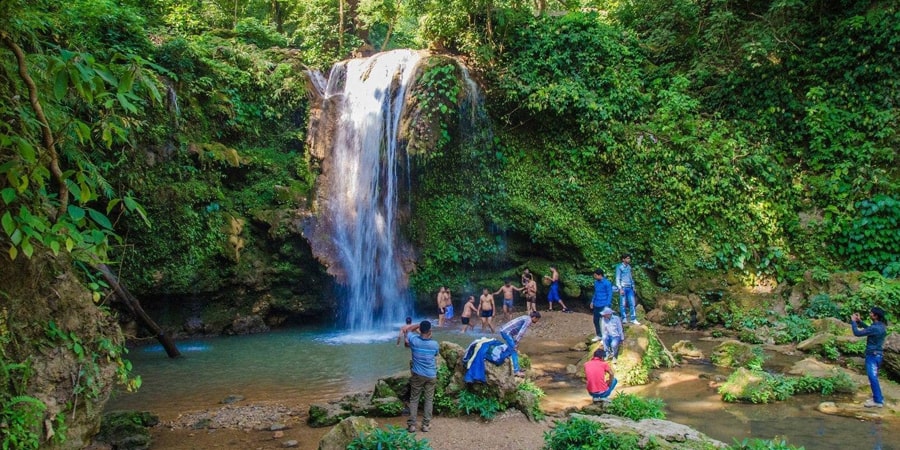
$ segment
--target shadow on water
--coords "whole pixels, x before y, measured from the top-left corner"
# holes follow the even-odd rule
[[[377,378],[409,371],[409,350],[396,344],[396,329],[354,335],[327,329],[295,329],[250,336],[210,338],[179,342],[184,358],[169,360],[160,346],[136,347],[129,353],[135,372],[143,377],[143,387],[136,393],[117,393],[107,406],[109,410],[122,409],[150,410],[169,421],[184,412],[216,408],[221,400],[232,394],[244,396],[246,402],[277,402],[304,411],[309,403],[334,400],[350,392],[371,390]],[[752,438],[771,439],[778,436],[785,437],[789,443],[809,449],[900,449],[900,435],[891,432],[899,423],[894,417],[879,421],[866,421],[818,413],[814,408],[822,401],[849,402],[850,398],[809,395],[796,396],[787,401],[764,405],[728,404],[721,401],[713,380],[726,378],[731,371],[706,364],[683,364],[678,367],[657,373],[657,380],[646,386],[628,387],[621,391],[662,399],[666,404],[667,419],[688,425],[726,443]],[[591,403],[585,394],[583,380],[565,374],[565,365],[577,361],[580,353],[562,350],[558,346],[538,345],[531,350],[533,360],[544,367],[554,367],[537,383],[548,393],[542,404],[551,412]],[[452,341],[464,346],[483,334],[459,334],[457,326],[434,330],[438,341]],[[695,344],[707,354],[716,343],[695,340]],[[684,337],[662,334],[668,344]]]

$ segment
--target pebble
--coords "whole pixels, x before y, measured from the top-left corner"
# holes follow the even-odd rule
[[[289,440],[282,443],[282,447],[287,448],[289,448],[298,447],[299,443],[297,440]]]

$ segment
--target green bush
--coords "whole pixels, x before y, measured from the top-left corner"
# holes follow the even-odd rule
[[[768,440],[758,439],[751,439],[747,438],[740,442],[735,441],[735,443],[727,448],[731,450],[804,450],[804,447],[797,447],[787,444],[787,442],[781,439]]]
[[[836,372],[832,375],[827,377],[814,377],[810,376],[794,377],[789,377],[779,374],[772,374],[759,370],[748,371],[744,370],[738,370],[731,374],[728,379],[719,389],[723,401],[733,403],[737,402],[768,403],[785,400],[793,395],[808,393],[818,393],[822,395],[830,395],[836,393],[854,393],[858,386],[845,372]],[[748,382],[746,377],[753,378]]]
[[[840,308],[831,298],[828,294],[821,293],[812,297],[806,310],[806,315],[811,318],[817,319],[824,318],[840,318]]]
[[[579,418],[570,418],[565,422],[557,421],[553,429],[544,433],[545,449],[550,450],[590,449],[595,450],[618,449],[627,450],[639,448],[639,436],[633,435],[615,434],[604,432],[602,425],[596,422]]]
[[[387,449],[406,450],[429,450],[432,448],[426,439],[417,440],[414,435],[401,428],[390,425],[382,429],[376,429],[371,432],[362,434],[349,443],[347,447],[348,450],[383,450]]]
[[[261,49],[265,49],[278,46],[283,47],[287,45],[287,38],[283,35],[279,33],[271,26],[266,24],[255,18],[250,17],[239,20],[235,26],[235,31],[238,39],[246,43],[253,44]]]
[[[775,343],[779,344],[798,343],[812,336],[815,331],[809,318],[804,317],[793,314],[790,314],[782,319],[780,322],[781,327],[775,333]]]
[[[502,411],[505,407],[498,400],[486,397],[465,390],[460,393],[458,400],[458,406],[459,410],[467,415],[476,413],[481,417],[489,420],[494,418],[498,412]]]
[[[648,418],[661,419],[665,419],[666,416],[664,410],[665,404],[661,399],[655,398],[645,398],[632,394],[619,393],[613,397],[606,409],[608,413],[631,419],[637,421]]]
[[[850,394],[856,391],[857,385],[846,372],[835,370],[833,375],[826,377],[815,377],[807,375],[801,376],[800,378],[792,379],[795,393],[799,394],[806,393],[819,393],[822,395],[830,395],[836,393]]]

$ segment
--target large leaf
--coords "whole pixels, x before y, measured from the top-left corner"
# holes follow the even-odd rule
[[[112,223],[110,221],[107,216],[100,212],[90,208],[87,208],[88,213],[93,220],[102,227],[111,230],[113,229]]]

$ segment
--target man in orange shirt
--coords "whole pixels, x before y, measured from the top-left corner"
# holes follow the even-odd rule
[[[605,349],[597,349],[594,353],[593,358],[584,364],[587,387],[587,390],[592,397],[594,401],[607,401],[617,384],[613,368],[609,364],[605,359],[606,353]]]

